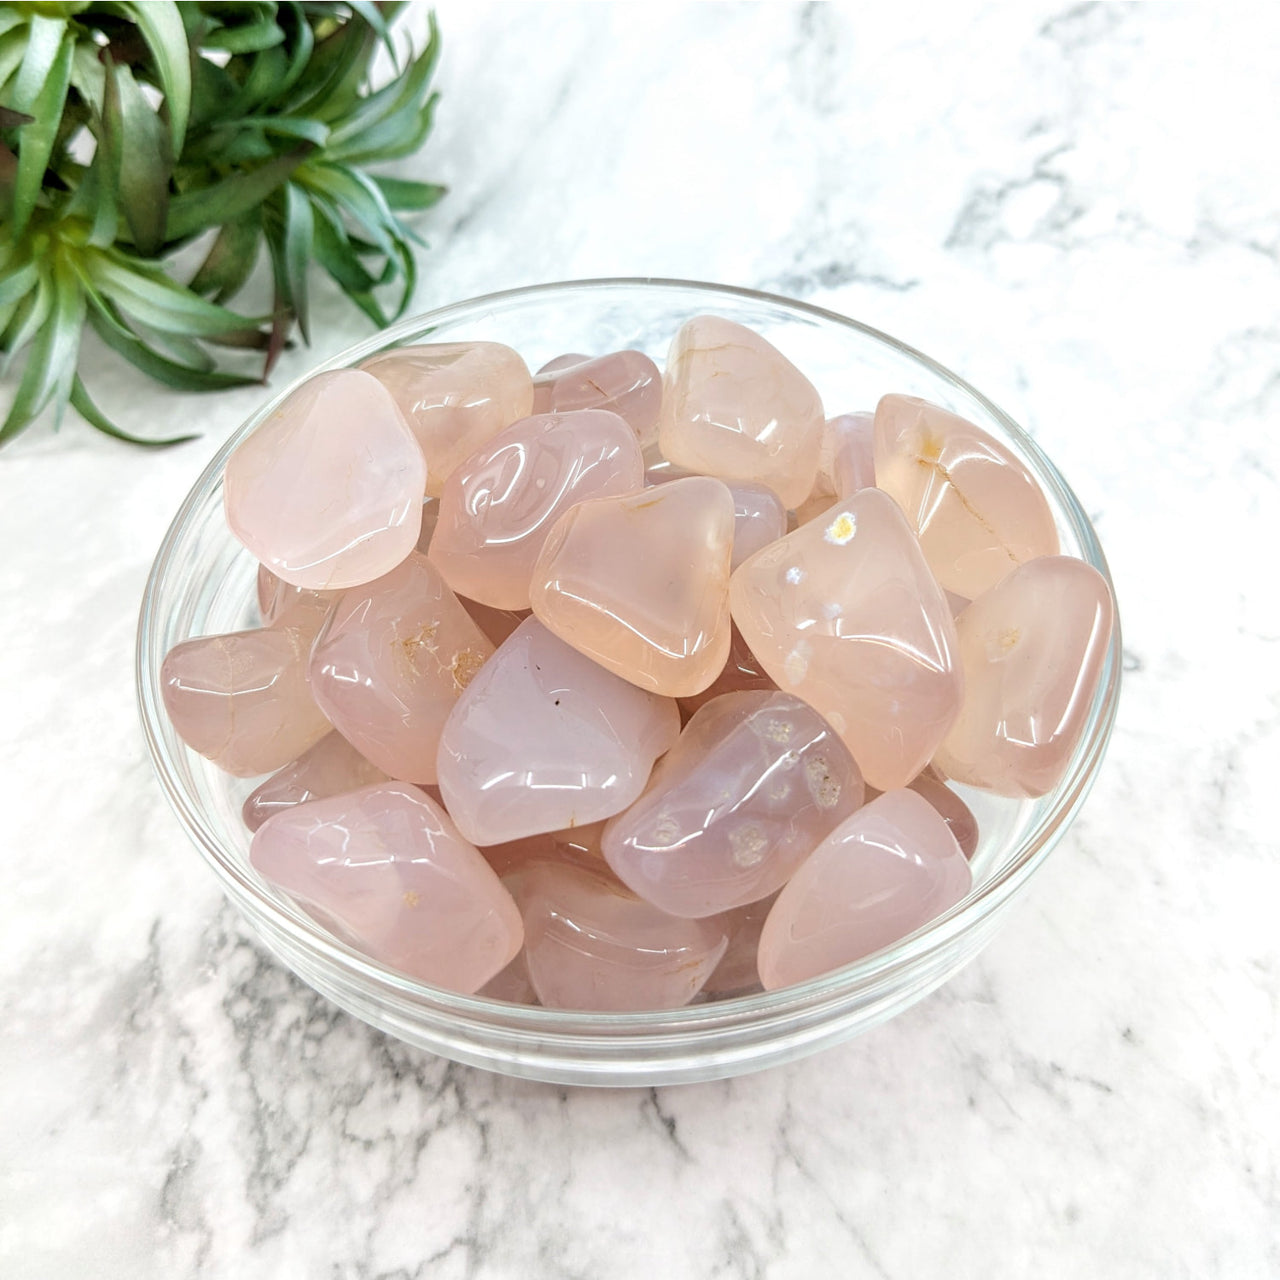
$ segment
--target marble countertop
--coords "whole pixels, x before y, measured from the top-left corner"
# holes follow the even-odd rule
[[[938,993],[868,1036],[792,1066],[720,1084],[619,1092],[557,1089],[493,1076],[412,1051],[335,1010],[265,956],[226,907],[154,784],[136,721],[131,666],[136,609],[151,558],[183,493],[260,392],[184,398],[144,385],[91,347],[87,375],[105,405],[146,431],[199,426],[198,441],[158,455],[127,450],[75,423],[33,430],[0,456],[0,783],[6,887],[0,899],[0,1275],[26,1277],[641,1278],[779,1280],[816,1276],[1259,1277],[1280,1275],[1280,860],[1267,798],[1280,770],[1280,605],[1275,587],[1280,471],[1280,19],[1275,8],[987,3],[983,6],[508,6],[455,0],[438,6],[445,40],[438,132],[410,171],[450,183],[453,193],[426,219],[420,308],[522,283],[597,275],[691,276],[784,291],[859,318],[937,356],[1030,426],[1093,513],[1115,574],[1125,624],[1127,681],[1110,757],[1085,811],[1008,924],[981,957]],[[319,288],[315,348],[286,354],[278,382],[367,332],[341,298]]]

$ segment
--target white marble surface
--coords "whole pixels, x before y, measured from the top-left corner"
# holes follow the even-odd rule
[[[724,1084],[635,1092],[566,1091],[494,1077],[410,1051],[338,1013],[263,956],[227,910],[154,786],[134,715],[131,660],[135,612],[150,558],[183,492],[258,393],[184,399],[147,388],[90,350],[89,380],[120,414],[156,430],[199,424],[201,440],[159,456],[128,451],[75,424],[31,433],[0,457],[0,773],[6,877],[0,901],[0,1275],[26,1277],[679,1277],[1260,1277],[1280,1274],[1279,859],[1271,805],[1280,765],[1280,612],[1275,585],[1280,414],[1280,23],[1275,8],[1066,5],[505,7],[459,1],[440,6],[446,44],[439,128],[420,165],[454,192],[428,219],[421,307],[524,282],[604,274],[686,275],[785,290],[863,319],[935,354],[1031,426],[1095,515],[1118,582],[1130,668],[1112,753],[1086,811],[1002,935],[946,989],[867,1037],[797,1065]],[[287,355],[280,379],[364,333],[360,320],[321,288],[316,352]]]

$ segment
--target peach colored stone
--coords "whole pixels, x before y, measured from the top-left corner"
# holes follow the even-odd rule
[[[443,809],[413,786],[389,781],[280,812],[265,822],[253,836],[250,862],[263,877],[306,907],[342,939],[380,962],[425,983],[466,994],[474,993],[501,972],[520,950],[524,932],[515,902],[478,851],[462,837]]]
[[[676,465],[664,458],[656,443],[645,445],[642,456],[645,466],[645,486],[649,487],[698,474]]]
[[[423,500],[422,511],[422,519],[420,532],[415,549],[423,555],[427,555],[439,517],[439,503],[437,499],[427,498]]]
[[[440,515],[428,555],[452,588],[461,595],[499,609],[527,609],[530,604],[530,580],[535,562],[552,525],[563,512],[582,500],[623,494],[642,489],[643,469],[640,448],[630,427],[618,415],[600,409],[526,417],[503,431],[460,464],[449,477],[440,499]]]
[[[749,647],[783,691],[795,693],[816,709],[844,739],[868,784],[882,790],[903,786],[922,770],[957,717],[963,685],[956,655],[956,630],[947,605],[899,508],[879,489],[864,489],[834,505],[823,519],[811,521],[759,553],[735,572],[730,589],[733,617]]]
[[[678,737],[679,721],[675,702],[645,692],[602,669],[556,638],[534,618],[523,623],[479,672],[450,714],[439,743],[438,777],[444,801],[462,832],[484,847],[599,820],[621,811],[641,793],[655,761]]]
[[[537,997],[529,977],[524,953],[522,949],[503,970],[480,989],[476,994],[484,998],[520,1005],[537,1005]]]
[[[514,610],[496,609],[459,595],[459,601],[481,630],[496,648],[508,638],[531,613],[527,610]]]
[[[616,414],[626,421],[642,445],[656,440],[662,393],[662,375],[654,362],[640,351],[623,350],[578,362],[555,371],[548,390],[546,411],[557,412],[591,409],[607,410]]]
[[[376,379],[355,369],[312,376],[228,457],[224,474],[224,505],[229,529],[264,566],[287,583],[312,590],[340,589],[367,582],[389,571],[413,549],[419,534],[425,467],[421,452],[392,398]]]
[[[533,395],[532,414],[539,415],[551,412],[551,393],[557,379],[563,371],[591,360],[590,356],[580,353],[566,353],[552,359],[539,367],[532,379]]]
[[[906,514],[936,578],[945,589],[972,600],[995,585],[1016,566],[1038,556],[1056,554],[1059,543],[1051,511],[1038,483],[1013,453],[974,424],[927,401],[900,395],[884,396],[875,415],[875,472],[878,486],[892,496]]]
[[[915,791],[900,789],[887,792],[847,819],[818,846],[781,891],[763,926],[758,951],[759,976],[766,991],[791,986],[852,963],[905,937],[961,901],[972,887],[969,865],[942,817]]]
[[[729,655],[724,666],[714,682],[701,692],[678,700],[682,716],[686,721],[703,705],[722,694],[756,690],[775,690],[777,686],[747,645],[736,625],[732,623]]]
[[[929,766],[908,784],[908,788],[925,798],[945,821],[965,856],[971,860],[976,852],[979,838],[979,829],[976,818],[967,805],[933,767]],[[869,803],[883,793],[867,787],[865,801]]]
[[[698,992],[725,951],[729,937],[723,919],[684,920],[669,916],[632,895],[611,876],[568,865],[532,862],[510,882],[524,920],[527,970],[540,1002],[547,1007],[576,1010],[627,1011],[677,1008],[688,1003]]]
[[[685,323],[672,343],[666,367],[659,438],[663,455],[678,466],[727,480],[752,480],[771,486],[787,508],[800,504],[814,486],[824,416],[818,393],[800,371],[760,335],[732,321],[713,316],[699,316]]]
[[[708,997],[723,998],[739,997],[761,991],[757,961],[759,942],[764,923],[776,899],[775,894],[727,914],[725,918],[729,932],[729,941],[725,953],[702,989],[702,994]]]
[[[688,477],[628,496],[587,500],[562,515],[548,536],[533,572],[532,604],[535,616],[562,639],[609,670],[642,687],[667,696],[689,696],[707,687],[721,671],[728,655],[730,632],[727,590],[734,523],[733,499],[723,483],[707,477]]]
[[[328,798],[388,780],[386,774],[368,762],[337,731],[327,734],[294,761],[275,773],[247,797],[242,808],[242,818],[248,830],[253,832],[277,812],[316,800]]]
[[[607,821],[599,820],[562,830],[540,833],[493,845],[479,846],[482,854],[501,876],[505,877],[531,861],[563,862],[583,866],[596,871],[604,871],[606,867],[599,841]]]
[[[1009,796],[1035,798],[1053,789],[1064,775],[1087,719],[1107,655],[1114,619],[1113,601],[1105,579],[1087,563],[1070,557],[1054,556],[1033,560],[1012,571],[994,588],[974,601],[958,618],[959,650],[967,689],[960,714],[934,759],[938,768],[949,778]]]
[[[743,906],[775,893],[816,845],[863,802],[863,781],[846,747],[816,712],[797,697],[777,691],[729,694],[708,703],[694,716],[671,751],[660,761],[642,797],[606,825],[601,846],[609,866],[634,893],[674,916],[701,918]]]
[[[372,584],[345,593],[315,643],[310,660],[310,678],[314,698],[340,732],[365,757],[392,778],[419,783],[436,782],[436,753],[441,730],[457,698],[495,650],[426,558],[415,552],[397,569]]]
[[[824,428],[820,449],[819,478],[825,482],[834,497],[847,497],[860,489],[875,486],[874,445],[874,415],[865,411],[828,418]]]
[[[490,341],[406,346],[374,356],[361,366],[388,387],[418,440],[427,463],[426,492],[438,497],[446,480],[459,463],[504,428],[533,411],[533,383],[526,364],[511,348]]]
[[[274,772],[299,756],[328,732],[330,725],[312,698],[305,674],[310,637],[300,629],[282,625],[264,629],[201,637],[178,644],[165,657],[161,672],[162,696],[170,719],[184,743],[222,769],[240,777]]]
[[[733,498],[735,519],[731,560],[731,571],[754,554],[786,533],[787,511],[774,491],[767,486],[746,481],[730,483],[728,487]]]
[[[319,630],[340,593],[311,591],[292,586],[275,576],[264,566],[259,566],[257,582],[257,596],[260,616],[265,626],[293,626],[312,640]]]

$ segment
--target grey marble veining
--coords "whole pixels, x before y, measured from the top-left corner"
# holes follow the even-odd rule
[[[939,993],[864,1039],[790,1067],[720,1084],[605,1093],[516,1082],[426,1057],[339,1013],[263,955],[225,906],[152,782],[132,707],[132,628],[148,565],[180,497],[259,392],[200,399],[149,389],[90,346],[88,378],[107,404],[158,430],[198,422],[201,440],[154,457],[125,450],[75,424],[30,434],[0,456],[1,789],[8,874],[0,912],[0,1276],[26,1277],[643,1278],[784,1280],[839,1276],[1258,1277],[1280,1275],[1280,859],[1269,808],[1280,758],[1280,603],[1274,588],[1280,395],[1280,20],[1273,9],[1042,3],[910,8],[831,5],[511,6],[442,3],[445,50],[439,132],[409,172],[450,182],[453,194],[427,218],[421,308],[513,284],[592,275],[681,275],[777,289],[858,317],[938,356],[1030,426],[1094,515],[1116,577],[1126,632],[1127,685],[1107,767],[1081,818],[990,949]],[[365,334],[344,302],[318,288],[315,349],[285,354],[281,381]]]

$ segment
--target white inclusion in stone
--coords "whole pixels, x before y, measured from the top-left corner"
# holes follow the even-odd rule
[[[747,824],[732,830],[729,834],[729,838],[734,864],[742,868],[748,868],[758,865],[763,859],[767,845],[766,836],[756,824]]]
[[[821,608],[824,617],[828,620],[834,620],[842,615],[842,607],[837,601],[826,601]]]
[[[655,825],[652,836],[652,843],[659,847],[667,847],[675,843],[680,833],[679,824],[671,814],[665,813],[660,815]]]
[[[794,733],[794,725],[788,720],[766,716],[752,718],[749,723],[754,732],[763,740],[779,745],[785,745],[790,742]]]
[[[786,581],[792,585],[798,585],[803,582],[806,576],[805,571],[798,566],[794,565],[787,569],[785,576]]]
[[[787,655],[784,662],[784,676],[787,682],[794,686],[800,684],[807,673],[811,650],[807,641],[801,640]]]
[[[839,711],[831,710],[825,716],[828,722],[837,734],[843,734],[847,724],[846,718]]]
[[[852,540],[856,533],[857,524],[855,515],[851,512],[842,512],[833,519],[825,531],[824,538],[830,544],[840,546],[845,545]]]
[[[831,773],[826,759],[820,756],[813,756],[806,761],[805,770],[810,792],[819,808],[826,809],[830,808],[838,802],[841,791],[841,784]]]

